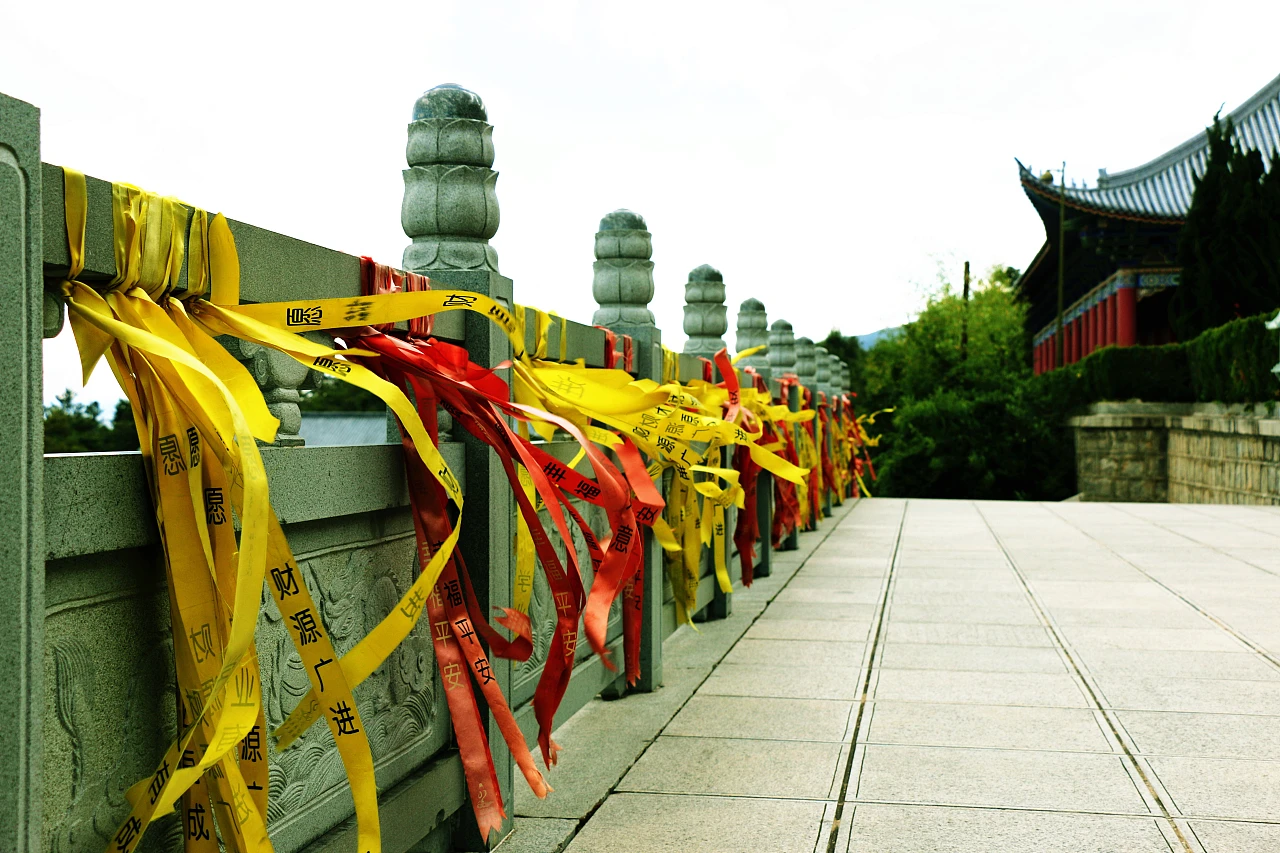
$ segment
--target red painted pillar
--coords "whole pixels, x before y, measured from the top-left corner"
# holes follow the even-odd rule
[[[1114,321],[1115,299],[1114,290],[1104,298],[1102,302],[1103,312],[1103,338],[1104,346],[1115,344],[1115,325]]]
[[[1036,346],[1035,351],[1035,373],[1038,375],[1044,372],[1045,341],[1041,340]]]
[[[1100,349],[1104,345],[1103,336],[1103,304],[1101,300],[1096,300],[1091,310],[1094,332],[1094,350]]]
[[[1116,342],[1118,346],[1134,346],[1137,342],[1137,321],[1136,314],[1137,290],[1132,281],[1120,281],[1115,295],[1116,303]]]
[[[1084,342],[1084,347],[1082,351],[1082,358],[1087,356],[1093,352],[1096,344],[1093,306],[1088,306],[1082,315],[1082,319],[1085,329]]]
[[[1072,352],[1070,363],[1077,363],[1082,357],[1082,324],[1080,315],[1076,315],[1072,322],[1071,327],[1072,333],[1070,337]]]

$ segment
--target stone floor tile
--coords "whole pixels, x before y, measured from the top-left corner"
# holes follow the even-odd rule
[[[515,817],[513,832],[493,849],[499,853],[561,853],[578,830],[577,820],[546,818]]]
[[[975,624],[1037,626],[1041,624],[1039,619],[1028,603],[1000,606],[926,605],[894,601],[890,615],[894,622]]]
[[[1204,618],[1189,608],[1184,607],[1155,610],[1120,608],[1099,609],[1095,607],[1081,606],[1077,607],[1053,607],[1048,610],[1050,616],[1057,625],[1067,629],[1074,626],[1095,627],[1123,627],[1139,624],[1153,628],[1185,629],[1204,628],[1207,624]]]
[[[1048,633],[1040,625],[1020,625],[902,622],[891,612],[886,638],[888,642],[938,644],[1025,647],[1050,647],[1054,645]]]
[[[843,745],[839,743],[793,741],[789,742],[732,738],[678,737],[661,736],[655,741],[621,781],[617,790],[627,792],[734,795],[777,798],[824,799],[828,797]]]
[[[1057,649],[1040,647],[1008,647],[969,645],[938,645],[934,644],[885,642],[880,665],[892,669],[961,670],[975,672],[1022,672],[1067,673],[1066,665]]]
[[[781,591],[774,600],[778,602],[799,602],[822,603],[830,605],[876,604],[881,599],[881,587],[877,582],[855,590],[835,590],[795,587],[791,585]]]
[[[1190,822],[1191,830],[1204,848],[1205,853],[1274,853],[1280,849],[1280,825],[1267,824],[1197,820]]]
[[[888,702],[880,700],[869,709],[870,727],[865,742],[911,745],[1111,753],[1112,746],[1094,712],[1086,709]]]
[[[1256,820],[1280,821],[1280,762],[1176,757],[1155,757],[1147,759],[1149,764],[1168,792],[1181,815]]]
[[[1117,711],[1116,715],[1142,753],[1185,756],[1238,758],[1280,761],[1280,718],[1231,714],[1175,713],[1164,712]]]
[[[895,582],[893,594],[893,604],[904,604],[963,606],[1009,606],[1014,607],[1026,604],[1027,600],[1025,595],[1020,589],[1009,587],[997,590],[978,590],[966,591],[963,587],[950,589],[935,589],[917,584],[905,584],[906,578]],[[953,576],[947,580],[954,580]]]
[[[793,590],[804,589],[852,593],[872,596],[872,600],[878,600],[883,590],[883,580],[879,577],[861,577],[842,575],[825,575],[809,574],[806,569],[801,569],[789,583],[786,589]]]
[[[1060,814],[1025,811],[869,804],[857,804],[853,810],[848,850],[884,853],[1054,853],[1170,853],[1156,819],[1118,817],[1082,814]]]
[[[618,793],[605,802],[567,848],[567,853],[669,853],[764,853],[813,853],[826,803],[819,801],[660,795]]]
[[[716,669],[698,691],[699,695],[726,695],[783,698],[852,700],[859,698],[861,690],[860,671],[857,667],[826,667],[822,671],[726,664]]]
[[[1203,651],[1242,652],[1248,649],[1223,630],[1215,628],[1175,629],[1131,625],[1126,626],[1091,627],[1083,626],[1063,627],[1062,631],[1068,642],[1081,648],[1146,649],[1172,651]]]
[[[1134,649],[1089,649],[1078,654],[1078,660],[1091,672],[1102,674],[1257,680],[1280,680],[1280,671],[1254,652],[1217,652]]]
[[[593,700],[554,731],[555,739],[564,749],[556,766],[544,772],[554,791],[544,799],[538,799],[526,789],[517,789],[515,811],[518,816],[583,820],[601,802],[708,675],[709,667],[668,667],[664,671],[665,686],[656,692],[631,695],[620,701]]]
[[[794,620],[814,624],[822,622],[849,621],[859,621],[867,623],[875,616],[876,604],[848,604],[834,605],[827,603],[799,602],[785,602],[773,601],[761,616],[761,620]]]
[[[1280,716],[1280,682],[1173,678],[1165,677],[1140,677],[1094,674],[1104,701],[1114,708],[1136,710],[1255,714]]]
[[[877,671],[873,697],[880,700],[997,705],[1022,705],[1078,708],[1088,706],[1087,699],[1073,678],[1066,674],[1022,673],[996,673],[959,671],[901,670],[885,668]]]
[[[769,618],[777,604],[771,606],[744,635],[744,639],[763,640],[812,640],[846,642],[865,642],[869,638],[870,620],[842,620],[820,621],[801,619]]]
[[[785,699],[708,695],[693,696],[662,733],[667,736],[727,737],[845,743],[849,738],[848,728],[855,702],[848,700],[825,700]]]
[[[726,664],[739,664],[793,667],[862,666],[865,644],[861,642],[843,642],[833,641],[756,639],[743,637],[722,661]]]
[[[806,561],[798,574],[807,577],[841,577],[865,579],[882,579],[888,572],[889,558],[878,558],[874,560],[854,560],[847,558],[833,558],[821,559],[816,557]]]
[[[882,800],[933,804],[1114,813],[1146,814],[1147,809],[1120,756],[1045,752],[938,748],[871,744],[866,747],[857,793],[858,800]]]
[[[1025,602],[1026,597],[1022,587],[1015,576],[1010,571],[999,575],[984,575],[977,579],[966,579],[950,574],[944,577],[930,578],[919,578],[903,577],[895,581],[894,599],[915,594],[956,594],[961,597],[952,603],[959,604],[974,604],[995,603],[1000,601]],[[1000,593],[1000,598],[992,598],[988,593]],[[946,604],[946,599],[935,603]]]

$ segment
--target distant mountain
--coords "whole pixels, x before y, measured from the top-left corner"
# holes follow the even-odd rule
[[[855,336],[863,350],[869,349],[875,345],[877,341],[885,337],[891,336],[900,331],[901,326],[885,328],[868,334]]]

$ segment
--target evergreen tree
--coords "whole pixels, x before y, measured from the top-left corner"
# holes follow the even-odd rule
[[[1195,192],[1179,241],[1178,254],[1183,270],[1180,284],[1170,302],[1170,321],[1180,340],[1189,340],[1201,332],[1237,318],[1280,309],[1280,168],[1267,173],[1260,151],[1245,149],[1235,137],[1232,119],[1221,120],[1216,114],[1212,126],[1207,129],[1208,157],[1204,175],[1195,179]]]
[[[861,370],[863,350],[857,337],[853,336],[844,337],[838,329],[833,329],[820,345],[826,348],[828,352],[837,356],[848,366],[850,374],[850,381],[853,388],[861,388],[863,383]]]
[[[45,408],[44,425],[45,453],[65,453],[137,450],[139,446],[131,408],[126,399],[117,404],[112,425],[108,426],[101,421],[101,408],[97,402],[82,404],[75,401],[73,392],[69,388],[57,397],[57,404]]]

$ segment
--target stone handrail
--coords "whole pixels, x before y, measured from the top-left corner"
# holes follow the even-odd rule
[[[102,850],[127,786],[141,777],[176,726],[164,693],[174,687],[167,595],[148,485],[139,453],[41,455],[41,338],[58,334],[66,314],[56,289],[68,266],[61,167],[40,162],[38,111],[0,94],[0,355],[20,369],[1,374],[0,393],[9,408],[0,472],[12,486],[0,513],[0,643],[0,693],[16,721],[0,733],[0,849]],[[282,425],[278,446],[263,449],[273,505],[336,641],[348,647],[395,604],[413,574],[413,532],[399,446],[305,447],[297,436],[298,400],[310,381],[306,368],[227,340],[233,355],[247,363]],[[437,87],[417,101],[410,124],[402,224],[409,238],[404,267],[431,277],[434,287],[482,292],[511,304],[520,300],[489,242],[499,228],[492,128],[480,97],[457,87]],[[385,849],[395,853],[445,838],[466,846],[468,820],[449,820],[465,803],[465,791],[426,627],[421,625],[355,696],[365,706],[382,794]],[[596,235],[593,292],[599,307],[592,322],[634,339],[634,376],[662,379],[662,338],[648,307],[655,289],[651,233],[640,215],[621,209],[605,216]],[[273,751],[271,834],[278,851],[349,849],[351,801],[333,767],[332,743],[319,728],[283,755]],[[483,608],[510,604],[515,508],[504,475],[489,449],[468,436],[444,431],[440,450],[462,483],[468,506],[461,545]],[[240,261],[243,302],[358,296],[361,287],[360,258],[230,219]],[[843,378],[834,360],[820,373],[808,338],[795,345],[790,324],[779,319],[769,329],[763,304],[748,299],[738,317],[739,345],[769,342],[772,348],[747,360],[775,390],[797,371],[797,348],[806,383],[831,395]],[[698,380],[728,331],[722,274],[704,265],[689,273],[685,325],[690,341],[678,356],[679,381]],[[256,630],[269,728],[279,723],[307,685],[274,606],[266,605]],[[646,533],[645,625],[641,645],[641,691],[662,685],[662,643],[675,626],[661,549]],[[89,176],[85,283],[106,285],[115,274],[110,182]],[[466,346],[474,362],[491,367],[511,356],[507,339],[483,317],[453,311],[436,317],[434,335]],[[548,359],[604,367],[606,334],[594,326],[556,317],[548,333]],[[600,693],[619,695],[627,688],[583,646],[558,721]],[[494,671],[530,741],[534,737],[528,671],[494,659]],[[728,615],[732,597],[719,591],[705,551],[696,618]],[[773,491],[768,474],[762,476],[756,575],[768,575]],[[517,795],[510,757],[491,723],[489,740],[506,802]],[[556,440],[547,451],[568,462],[575,445]],[[547,614],[535,588],[534,623]],[[620,638],[609,632],[616,660]],[[536,344],[530,323],[525,346]]]

